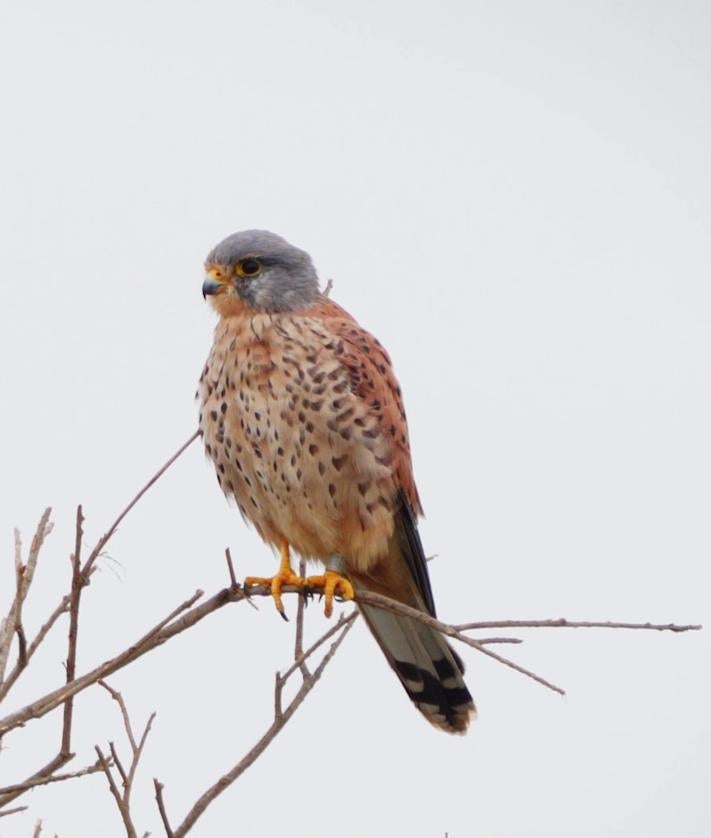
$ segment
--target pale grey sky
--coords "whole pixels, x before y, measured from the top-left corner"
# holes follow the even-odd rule
[[[214,318],[200,296],[203,257],[217,240],[244,227],[270,228],[311,253],[323,279],[334,278],[333,296],[389,348],[406,398],[417,481],[428,517],[421,526],[440,614],[447,620],[547,617],[709,622],[711,211],[711,7],[705,2],[240,2],[51,3],[46,0],[0,6],[2,294],[0,336],[3,394],[0,592],[4,603],[12,578],[12,527],[20,525],[27,541],[44,505],[53,504],[56,529],[48,541],[26,620],[36,627],[66,582],[75,504],[84,502],[90,546],[147,476],[189,436],[196,424],[195,383],[211,341]],[[709,637],[632,633],[530,632],[511,655],[569,690],[563,699],[468,649],[463,652],[480,717],[465,739],[446,737],[421,721],[362,624],[352,633],[327,676],[270,750],[203,818],[195,836],[483,836],[487,838],[709,835]],[[116,677],[138,723],[158,711],[134,794],[138,827],[162,835],[152,796],[152,776],[162,778],[173,819],[259,738],[271,712],[273,671],[288,662],[292,633],[265,602],[258,612],[236,605]],[[272,572],[274,557],[222,498],[211,468],[195,445],[124,523],[87,594],[82,614],[79,671],[111,656],[200,586],[210,592],[225,584],[223,549],[230,544],[241,574]],[[37,816],[61,838],[124,834],[102,777],[33,792],[29,814],[0,820],[1,838],[30,835]],[[6,740],[0,759],[0,785],[17,779],[52,756],[60,722],[56,714]],[[76,766],[93,761],[93,744],[122,737],[113,703],[97,687],[77,700]],[[9,703],[15,707],[62,680],[63,628]],[[324,630],[319,608],[309,610],[309,635]]]

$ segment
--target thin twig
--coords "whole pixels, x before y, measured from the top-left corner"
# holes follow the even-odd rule
[[[200,435],[200,430],[194,432],[188,440],[173,454],[136,494],[118,516],[103,536],[98,541],[82,568],[82,573],[86,575],[102,552],[104,548],[124,519],[143,496],[184,452]]]
[[[39,784],[40,785],[73,758],[73,754],[63,754],[59,753],[44,766],[32,774],[24,781],[16,785],[21,787],[19,790],[9,792],[0,796],[0,808],[3,808],[15,799],[25,793],[27,789]],[[38,780],[43,781],[38,784]]]
[[[411,618],[430,626],[445,635],[466,644],[510,668],[534,680],[544,686],[564,696],[566,691],[535,673],[504,657],[492,651],[478,641],[463,634],[452,626],[442,622],[431,616],[409,606],[379,594],[370,592],[361,592],[356,594],[356,601],[382,608],[393,613]]]
[[[66,664],[66,684],[71,683],[75,678],[78,631],[79,608],[82,589],[85,583],[81,573],[81,548],[83,533],[83,524],[84,518],[81,505],[78,505],[76,516],[75,541],[74,551],[71,556],[72,575],[71,580],[71,592],[69,610],[70,617],[68,639],[68,650]],[[71,736],[73,713],[73,697],[71,696],[64,702],[63,717],[63,725],[60,752],[65,755],[71,753]]]
[[[104,680],[101,679],[96,682],[109,693],[119,706],[126,734],[130,744],[132,752],[135,754],[137,747],[126,705],[120,692],[114,689]]]
[[[307,593],[302,591],[297,596],[297,610],[295,630],[294,657],[295,661],[301,660],[299,667],[304,678],[310,677],[310,672],[303,657],[303,642],[304,618]],[[299,569],[299,577],[305,578],[306,566],[305,561],[301,559]]]
[[[7,615],[0,624],[0,688],[2,686],[13,637],[21,620],[22,606],[27,595],[33,579],[40,551],[46,537],[51,533],[53,525],[48,521],[52,508],[47,508],[42,515],[39,522],[32,541],[26,564],[23,564],[21,555],[22,545],[19,531],[15,529],[15,555],[16,589],[15,594]],[[22,670],[23,666],[19,659],[17,666]],[[25,665],[27,659],[25,654]]]
[[[358,611],[354,611],[347,617],[341,615],[336,623],[332,626],[304,652],[300,655],[286,671],[281,676],[282,681],[286,682],[296,670],[307,659],[324,643],[347,623],[355,621],[359,615]]]
[[[232,588],[237,589],[240,587],[237,580],[234,566],[229,546],[225,550],[226,561],[228,566],[228,571]]]
[[[101,764],[97,763],[74,772],[70,772],[41,777],[30,781],[0,788],[0,795],[8,794],[19,791],[23,792],[36,787],[49,784],[82,777],[102,770]]]
[[[519,644],[523,643],[523,640],[519,638],[505,637],[492,637],[488,638],[477,638],[478,643],[482,645],[493,644]]]
[[[150,715],[140,739],[136,742],[127,708],[121,693],[115,690],[102,679],[97,682],[108,691],[114,700],[118,703],[124,724],[124,728],[131,748],[132,758],[128,773],[120,770],[124,783],[124,802],[128,805],[135,773],[148,735],[156,715],[155,711]]]
[[[171,828],[165,807],[163,796],[164,785],[154,778],[155,797],[161,818],[166,834],[167,838],[174,838],[174,834]]]
[[[133,781],[138,764],[143,752],[146,741],[156,715],[155,711],[150,714],[138,744],[129,772],[127,787],[126,800],[128,801],[132,787]]]
[[[125,827],[128,838],[137,838],[137,834],[131,819],[129,811],[121,795],[111,772],[109,763],[98,745],[95,748],[101,767],[107,779],[110,791],[115,800]]]
[[[116,802],[129,838],[133,838],[137,835],[130,811],[130,799],[135,775],[143,750],[147,738],[156,714],[152,713],[149,718],[139,741],[136,741],[127,707],[122,695],[103,680],[98,680],[99,685],[106,689],[119,706],[125,730],[130,746],[132,755],[128,773],[123,767],[113,742],[109,743],[114,762],[122,780],[123,793],[120,794],[109,768],[104,769],[108,779],[111,792]]]
[[[119,756],[114,742],[110,740],[109,746],[113,762],[119,773],[121,777],[123,785],[125,786],[127,779],[127,774],[124,768],[121,760]]]
[[[562,618],[557,619],[535,620],[510,620],[473,622],[456,625],[452,627],[458,631],[495,628],[593,628],[630,629],[664,631],[669,631],[677,633],[702,630],[703,626],[699,624],[685,624],[680,625],[672,623],[658,624],[648,622],[640,623],[605,621],[573,621]]]
[[[29,806],[18,806],[20,807],[15,807],[11,809],[7,809],[0,812],[0,818],[3,817],[8,816],[22,812],[27,810]]]
[[[42,830],[42,823],[41,819],[39,819],[36,824],[33,833],[33,838],[40,838]]]

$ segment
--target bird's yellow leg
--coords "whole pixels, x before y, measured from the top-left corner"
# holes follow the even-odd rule
[[[338,596],[345,600],[351,600],[355,597],[355,593],[352,583],[345,577],[335,571],[327,570],[322,575],[306,577],[305,583],[308,588],[313,587],[322,588],[325,599],[325,605],[324,612],[326,617],[330,617],[332,613],[334,596]]]
[[[280,552],[281,558],[278,573],[274,576],[269,578],[259,577],[246,577],[242,586],[246,588],[252,585],[269,586],[277,610],[283,618],[287,620],[283,606],[281,592],[283,587],[291,585],[300,587],[304,587],[306,580],[294,572],[291,566],[289,547],[289,543],[285,541],[280,544]]]

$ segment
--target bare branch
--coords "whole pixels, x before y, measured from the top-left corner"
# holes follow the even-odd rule
[[[519,638],[503,637],[492,637],[488,638],[476,638],[480,645],[495,644],[519,644],[523,643],[523,640]]]
[[[40,838],[40,837],[42,830],[42,823],[41,819],[36,822],[35,828],[33,832],[33,838]]]
[[[136,749],[129,773],[127,784],[127,792],[126,797],[128,803],[133,781],[138,764],[143,752],[144,747],[153,722],[156,716],[155,710],[149,717]]]
[[[21,783],[17,784],[18,790],[9,792],[0,796],[0,808],[4,808],[8,804],[34,786],[43,784],[60,768],[73,758],[73,754],[64,754],[58,753],[52,760]]]
[[[5,697],[20,675],[24,668],[57,620],[69,608],[71,601],[71,594],[67,594],[62,599],[42,627],[27,649],[24,661],[20,658],[6,679],[3,678],[12,637],[12,633],[16,631],[17,597],[13,602],[7,619],[0,624],[0,701]],[[81,570],[81,576],[85,585],[95,569],[94,565],[106,545],[126,516],[143,496],[167,470],[198,437],[201,433],[197,430],[141,489],[120,514],[94,548]],[[25,595],[33,574],[38,555],[42,542],[51,531],[53,525],[47,522],[51,509],[46,509],[34,538],[27,566],[24,571],[25,587]],[[9,631],[9,637],[5,634]]]
[[[501,628],[593,628],[626,629],[666,631],[677,633],[702,630],[703,626],[699,624],[678,625],[671,623],[664,624],[600,621],[571,621],[564,618],[536,620],[531,621],[519,620],[487,621],[466,623],[453,626],[454,630],[461,631],[478,629]]]
[[[137,747],[126,705],[120,692],[114,690],[105,680],[101,679],[96,682],[107,691],[119,706],[124,726],[131,748],[133,754],[135,754]]]
[[[109,744],[114,763],[122,779],[123,793],[121,794],[114,779],[107,761],[103,760],[98,745],[96,749],[101,763],[101,767],[107,777],[110,790],[117,804],[128,838],[136,838],[137,834],[130,811],[130,800],[135,774],[147,737],[156,714],[152,713],[137,744],[126,705],[121,693],[114,689],[103,680],[98,680],[99,685],[106,689],[119,706],[125,730],[131,749],[132,756],[128,772],[125,771],[113,742]]]
[[[355,621],[359,615],[358,611],[353,611],[347,618],[341,615],[336,623],[332,626],[316,641],[304,652],[300,655],[281,677],[283,682],[286,682],[301,664],[315,652],[324,643],[347,623]]]
[[[62,599],[58,605],[40,629],[35,637],[27,648],[24,666],[19,659],[0,687],[0,703],[17,680],[32,657],[60,616],[68,610],[71,597],[68,593]]]
[[[148,735],[156,715],[155,711],[150,715],[140,739],[137,744],[126,705],[121,693],[114,689],[103,680],[98,680],[99,685],[106,689],[114,700],[118,703],[123,721],[126,734],[131,748],[132,758],[128,772],[126,773],[116,753],[112,742],[111,747],[118,770],[122,777],[124,788],[123,801],[128,808],[135,773]]]
[[[117,751],[114,742],[110,740],[109,746],[113,762],[121,777],[122,781],[125,787],[127,779],[127,774],[124,768]]]
[[[35,787],[82,777],[102,770],[101,766],[98,762],[93,765],[89,766],[77,771],[40,777],[30,781],[0,788],[0,795],[4,795],[16,792],[23,792]]]
[[[196,802],[180,825],[174,830],[170,830],[162,801],[162,785],[155,779],[156,795],[168,838],[183,838],[213,801],[249,768],[270,744],[288,722],[308,694],[316,684],[355,622],[355,614],[342,622],[340,633],[309,678],[303,680],[300,688],[287,706],[280,715],[276,716],[267,731],[249,752],[228,772],[209,788]]]
[[[70,695],[76,694],[100,679],[104,678],[194,625],[210,614],[231,602],[238,602],[246,598],[242,589],[236,590],[227,588],[220,591],[199,606],[191,607],[201,593],[195,595],[185,602],[131,647],[73,682],[48,694],[37,701],[0,720],[0,735],[34,718],[40,717],[58,706]],[[378,594],[362,592],[356,596],[356,601],[382,608],[420,621],[431,626],[444,634],[470,646],[558,692],[562,690],[529,671],[487,649],[481,642],[465,635],[456,627],[439,621],[417,610]],[[258,596],[271,596],[270,590],[265,587],[254,586],[250,590],[250,598]],[[294,586],[284,586],[283,593],[299,593],[301,589]],[[474,625],[492,627],[491,623]],[[689,626],[687,630],[697,630],[695,626]],[[177,617],[183,611],[188,612]],[[649,624],[653,629],[656,624]]]
[[[79,608],[82,588],[86,584],[86,580],[82,577],[80,560],[84,518],[81,505],[78,505],[76,515],[75,548],[70,558],[72,570],[69,610],[70,620],[68,636],[68,650],[66,664],[66,684],[71,683],[75,678],[78,635]],[[73,713],[73,697],[71,696],[64,702],[63,715],[63,726],[60,753],[68,755],[71,751],[71,736]]]
[[[27,810],[29,806],[21,806],[10,809],[7,809],[3,811],[0,811],[0,818],[3,817],[8,816],[22,812]]]
[[[77,694],[101,679],[106,677],[160,645],[173,636],[198,622],[205,616],[238,596],[225,589],[202,606],[191,610],[189,614],[190,619],[185,622],[175,618],[188,609],[203,595],[203,591],[198,591],[174,610],[134,644],[120,654],[73,681],[53,691],[18,711],[0,720],[0,736],[34,718],[39,718],[59,706],[69,697]]]
[[[137,838],[137,834],[132,822],[129,811],[120,793],[112,775],[108,761],[98,745],[95,748],[101,767],[108,781],[110,791],[115,800],[124,824],[128,838]]]

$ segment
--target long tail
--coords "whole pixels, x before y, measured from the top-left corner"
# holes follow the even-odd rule
[[[476,716],[475,705],[463,679],[464,665],[441,633],[415,620],[394,614],[372,606],[360,605],[360,609],[371,631],[413,703],[431,724],[450,733],[464,733],[471,719]],[[396,525],[387,556],[366,574],[348,570],[357,589],[380,593],[435,616],[434,605],[424,553],[417,530],[415,517],[403,497],[396,518]]]

